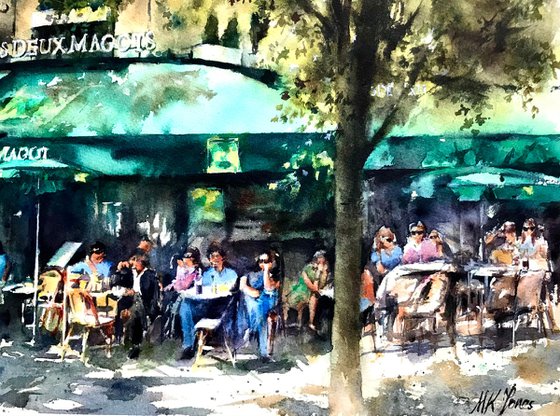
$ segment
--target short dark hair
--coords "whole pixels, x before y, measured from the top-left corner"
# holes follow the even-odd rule
[[[89,254],[97,254],[106,253],[106,245],[101,242],[98,241],[89,246]]]
[[[210,258],[211,254],[217,252],[224,258],[226,257],[226,252],[221,246],[214,244],[213,244],[209,246],[206,252],[206,256],[209,258]]]
[[[146,242],[152,244],[154,243],[152,241],[147,234],[145,234],[141,236],[140,241],[141,242]]]
[[[150,268],[150,263],[149,258],[143,250],[135,250],[131,256],[130,256],[129,260],[133,260],[140,261],[142,265],[146,268]]]

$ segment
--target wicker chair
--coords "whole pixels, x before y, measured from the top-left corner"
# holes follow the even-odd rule
[[[102,335],[104,343],[100,346],[105,349],[108,357],[111,356],[112,345],[114,336],[114,317],[99,316],[95,304],[95,302],[91,295],[85,289],[71,289],[67,294],[70,311],[68,317],[69,328],[63,345],[67,346],[71,338],[81,330],[82,336],[81,360],[86,363],[89,337],[92,331],[97,331]]]

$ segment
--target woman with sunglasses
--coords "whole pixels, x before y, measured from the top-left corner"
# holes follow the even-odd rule
[[[524,221],[521,235],[518,241],[520,255],[522,259],[522,263],[529,263],[527,264],[522,264],[523,268],[534,270],[549,270],[548,263],[548,243],[544,238],[536,222],[532,217]]]
[[[375,233],[374,242],[370,259],[380,277],[382,277],[388,272],[397,266],[401,262],[403,253],[401,248],[396,243],[396,236],[392,230],[388,227],[383,226]]]
[[[361,290],[360,309],[363,327],[365,332],[369,332],[369,325],[371,325],[371,309],[375,301],[375,290],[380,284],[384,276],[391,270],[401,263],[403,253],[401,248],[397,245],[396,236],[390,227],[381,226],[375,234],[371,253],[369,261],[364,268],[361,277]]]
[[[426,238],[426,226],[420,221],[409,224],[409,234],[408,241],[404,248],[402,263],[404,264],[430,262],[438,258],[436,246],[427,239]]]
[[[452,253],[448,245],[444,240],[442,234],[438,230],[434,229],[435,230],[431,230],[428,236],[428,240],[431,245],[431,250],[424,254],[423,260],[428,262],[442,260],[446,260],[452,258]]]
[[[257,258],[256,270],[240,278],[240,289],[243,295],[242,300],[247,312],[249,331],[257,336],[258,344],[259,356],[262,361],[269,361],[271,352],[268,344],[269,334],[269,312],[278,304],[278,298],[279,278],[277,274],[276,260],[277,254],[273,251],[267,251],[260,254]]]

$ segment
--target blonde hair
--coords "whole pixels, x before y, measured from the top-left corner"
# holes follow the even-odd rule
[[[391,238],[395,244],[396,242],[396,237],[395,233],[391,230],[391,228],[385,226],[381,226],[376,232],[374,238],[374,242],[373,246],[374,251],[379,252],[381,251],[382,246],[381,237],[385,236],[386,237],[391,237]]]

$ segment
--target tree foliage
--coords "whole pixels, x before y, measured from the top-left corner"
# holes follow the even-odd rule
[[[558,65],[553,49],[555,4],[544,0],[514,1],[477,0],[472,2],[454,1],[337,1],[288,0],[275,2],[273,9],[268,9],[272,24],[267,37],[261,43],[261,64],[274,68],[286,76],[286,93],[292,105],[284,107],[284,117],[289,120],[307,113],[309,123],[321,127],[327,125],[340,126],[340,105],[348,101],[346,85],[349,67],[355,58],[371,68],[363,71],[367,78],[356,80],[363,91],[373,91],[369,97],[365,97],[371,132],[379,132],[370,137],[374,142],[385,135],[392,126],[405,124],[418,102],[418,94],[411,93],[410,87],[423,84],[422,92],[430,96],[436,105],[452,105],[463,120],[463,127],[475,133],[487,119],[493,97],[498,93],[506,100],[517,94],[522,98],[524,108],[535,113],[539,110],[531,106],[535,93],[542,91],[543,82],[554,76]],[[380,86],[394,85],[390,95],[372,93]]]

